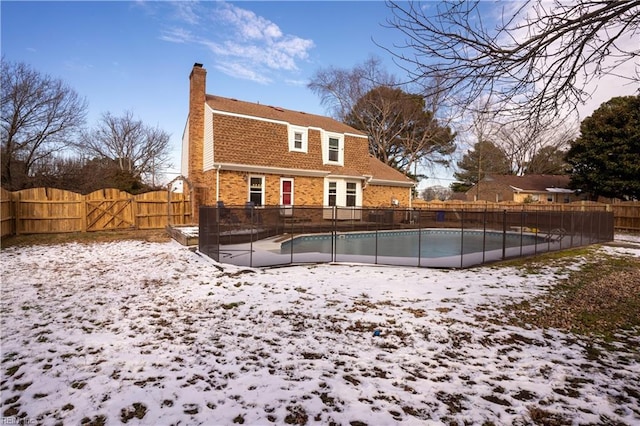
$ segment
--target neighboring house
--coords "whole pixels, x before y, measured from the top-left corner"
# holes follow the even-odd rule
[[[470,201],[481,200],[494,202],[509,201],[519,202],[566,203],[581,200],[569,187],[570,176],[566,175],[526,175],[522,176],[506,175],[488,175],[466,192],[466,199]]]
[[[401,173],[369,155],[367,135],[351,127],[330,118],[276,107],[206,94],[206,71],[201,64],[195,64],[190,76],[189,114],[182,142],[182,173],[194,187],[196,205],[215,205],[219,200],[228,205],[242,205],[252,201],[256,206],[271,205],[290,206],[297,205],[361,207],[392,206],[410,207],[414,182]]]

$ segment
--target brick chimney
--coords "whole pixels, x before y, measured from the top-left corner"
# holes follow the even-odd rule
[[[208,190],[205,184],[203,165],[205,103],[206,101],[206,71],[200,63],[195,63],[189,77],[190,84],[189,95],[188,138],[187,159],[186,159],[188,178],[193,186],[193,191],[191,200],[193,219],[194,223],[199,223],[199,206],[207,204],[207,196]]]
[[[206,97],[206,71],[201,63],[195,63],[189,77],[190,82],[189,101],[189,117],[188,138],[189,142],[188,151],[188,176],[192,183],[196,186],[203,184],[203,156],[204,134],[204,117]]]

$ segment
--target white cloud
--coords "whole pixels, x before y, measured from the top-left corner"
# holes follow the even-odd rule
[[[192,25],[201,25],[199,12],[194,9],[198,3],[194,1],[179,1],[172,4],[175,6],[175,13],[174,17],[178,20],[186,23]]]
[[[235,77],[266,83],[272,81],[267,75],[279,71],[296,72],[299,68],[297,62],[308,59],[310,50],[314,47],[314,41],[289,34],[284,34],[277,24],[250,11],[225,2],[206,3],[209,8],[207,13],[203,8],[195,12],[195,3],[178,4],[176,18],[186,25],[200,22],[188,30],[177,26],[167,30],[159,37],[167,42],[199,44],[209,49],[218,61],[215,67],[226,73]],[[211,18],[208,23],[202,18],[209,12]]]
[[[165,30],[159,39],[166,41],[176,43],[186,43],[193,42],[194,40],[193,34],[189,31],[182,28],[170,28],[172,29]]]
[[[282,32],[278,26],[272,22],[264,18],[257,16],[254,12],[240,8],[228,3],[221,3],[220,17],[229,24],[236,28],[237,34],[242,35],[245,39],[256,40],[270,40],[277,39],[283,36]]]
[[[225,74],[230,76],[244,79],[256,82],[262,84],[269,84],[272,80],[252,68],[247,66],[241,62],[232,62],[218,61],[214,67]]]

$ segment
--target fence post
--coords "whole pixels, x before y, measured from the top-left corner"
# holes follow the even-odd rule
[[[460,221],[460,234],[461,244],[460,263],[460,267],[463,268],[464,262],[463,264],[464,248],[464,207],[461,208]]]
[[[16,195],[15,212],[14,216],[15,218],[15,235],[20,235],[21,217],[21,194],[19,191]]]
[[[81,221],[81,232],[87,232],[88,214],[87,204],[87,200],[86,199],[87,195],[83,195],[81,201],[80,211]]]
[[[483,235],[482,256],[482,264],[484,264],[486,259],[486,233],[487,217],[486,219],[487,214],[487,210],[488,208],[486,204],[485,207],[483,214]]]
[[[131,194],[131,211],[133,214],[133,228],[136,229],[140,229],[140,219],[138,216],[138,203],[135,196]]]
[[[421,267],[421,238],[422,230],[420,224],[420,215],[418,215],[417,223],[418,241],[418,267]],[[411,219],[414,219],[413,212],[410,212],[411,216],[412,214]]]
[[[337,232],[338,234],[337,225],[337,206],[333,206],[332,209],[332,225],[333,229],[332,234],[332,262],[336,262],[337,256]]]
[[[507,220],[507,209],[503,210],[503,228],[502,249],[502,259],[504,260],[506,257],[506,241],[507,223],[506,218]]]

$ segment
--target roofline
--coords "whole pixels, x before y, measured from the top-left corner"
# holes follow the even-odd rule
[[[345,175],[333,174],[329,171],[309,169],[311,170],[264,166],[240,164],[236,163],[214,163],[213,168],[208,170],[223,170],[244,172],[251,173],[260,173],[280,175],[306,176],[309,177],[328,177],[344,179],[351,179],[366,180],[368,184],[386,186],[395,186],[414,187],[416,183],[412,182],[370,178],[368,175]]]
[[[373,178],[367,182],[371,185],[383,185],[396,186],[415,187],[416,183],[412,181],[400,181],[384,179],[379,179]]]
[[[215,169],[256,173],[279,174],[319,177],[324,177],[330,174],[330,171],[307,169],[284,168],[267,166],[252,165],[233,163],[214,163],[213,169]]]
[[[342,134],[353,137],[369,139],[369,136],[365,134],[360,134],[348,132],[337,132],[333,130],[328,130],[321,128],[313,126],[306,126],[281,120],[277,120],[253,115],[242,114],[216,109],[212,108],[206,101],[205,104],[215,114],[223,115],[241,118],[250,119],[272,123],[285,125],[289,125],[301,127],[305,127],[309,129],[317,130],[323,132]],[[318,117],[327,118],[329,117],[319,116]],[[299,113],[295,111],[291,111],[289,112]],[[345,123],[336,122],[340,124],[344,124]]]

